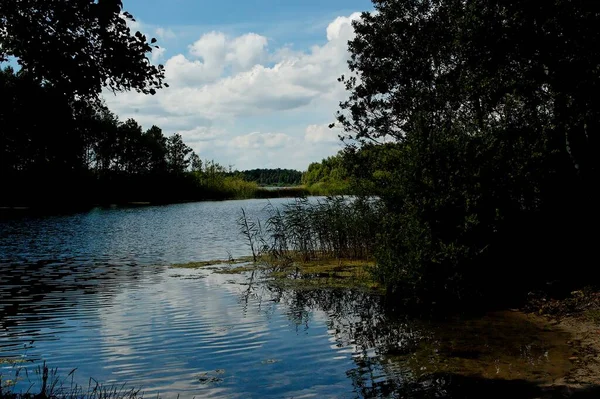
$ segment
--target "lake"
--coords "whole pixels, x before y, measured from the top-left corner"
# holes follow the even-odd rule
[[[97,208],[77,214],[43,216],[23,215],[0,221],[0,373],[4,382],[19,373],[16,389],[24,391],[41,380],[33,371],[43,362],[58,370],[62,383],[70,385],[72,369],[74,381],[87,387],[90,377],[104,383],[143,388],[146,397],[216,398],[395,397],[407,392],[419,397],[450,389],[442,375],[460,376],[461,386],[493,380],[548,381],[569,371],[567,336],[515,312],[498,312],[476,319],[435,322],[412,320],[386,311],[385,297],[355,290],[296,291],[279,289],[260,278],[249,279],[250,274],[226,274],[210,268],[194,269],[171,268],[171,264],[242,257],[251,254],[235,224],[242,206],[251,219],[264,219],[266,200],[187,203],[163,206]],[[272,199],[271,203],[278,207],[291,199]]]

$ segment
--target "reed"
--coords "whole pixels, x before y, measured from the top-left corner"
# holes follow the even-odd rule
[[[140,389],[128,388],[124,385],[105,385],[92,378],[88,380],[87,386],[78,385],[73,378],[76,369],[72,369],[64,378],[60,376],[57,368],[49,368],[45,362],[30,371],[25,367],[15,367],[11,379],[4,379],[0,373],[0,399],[124,399],[143,399],[143,394]],[[17,385],[22,386],[27,385],[27,389],[16,389]]]
[[[259,241],[265,253],[277,260],[298,260],[305,261],[324,259],[369,259],[373,258],[377,241],[378,227],[383,214],[378,199],[367,197],[356,197],[332,196],[312,202],[306,198],[296,198],[292,203],[277,207],[271,204],[267,205],[268,218],[264,224],[244,222],[245,216],[244,211],[238,222],[242,233],[249,239],[251,250]]]

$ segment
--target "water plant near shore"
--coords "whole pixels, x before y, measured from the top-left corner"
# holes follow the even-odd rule
[[[74,376],[76,369],[72,369],[64,378],[60,376],[57,368],[49,368],[45,362],[30,371],[19,363],[8,362],[13,365],[12,378],[2,379],[4,375],[0,374],[0,399],[119,399],[142,399],[144,395],[140,389],[132,388],[127,388],[125,384],[121,385],[105,385],[90,377],[87,386],[82,386],[75,382]],[[20,381],[29,385],[25,391],[16,388]],[[37,393],[33,393],[34,388]]]
[[[269,216],[264,224],[248,220],[243,208],[238,224],[241,233],[247,238],[254,260],[262,251],[277,261],[328,259],[372,259],[375,252],[377,232],[381,216],[381,208],[377,199],[366,197],[352,197],[337,196],[311,201],[306,198],[297,198],[292,202],[281,207],[276,207],[269,203],[265,209]]]

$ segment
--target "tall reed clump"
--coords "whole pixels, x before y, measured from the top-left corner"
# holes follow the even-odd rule
[[[352,259],[369,259],[373,257],[377,243],[376,239],[383,209],[377,199],[366,197],[349,197],[337,196],[311,201],[305,198],[297,198],[294,202],[284,205],[279,208],[269,204],[267,208],[269,216],[260,234],[269,254],[277,259],[285,259],[298,258],[304,261],[319,259],[345,258]]]
[[[247,244],[250,247],[254,263],[257,262],[258,258],[267,246],[264,240],[263,231],[260,220],[256,222],[248,218],[243,207],[241,213],[237,220],[237,224],[240,230],[241,234],[245,237]]]

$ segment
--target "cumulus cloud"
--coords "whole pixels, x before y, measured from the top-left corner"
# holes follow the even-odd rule
[[[229,52],[227,53],[226,60],[231,63],[236,71],[242,71],[247,70],[256,65],[264,61],[266,57],[266,50],[268,42],[266,37],[253,33],[249,33],[242,36],[236,37],[229,46]]]
[[[257,64],[252,70],[222,79],[217,82],[196,87],[189,86],[174,90],[165,90],[162,103],[165,109],[170,113],[183,115],[196,113],[211,119],[234,117],[234,118],[296,108],[307,104],[318,95],[317,91],[299,85],[285,77],[280,71],[280,66],[268,68]],[[193,80],[193,75],[185,77],[189,81]]]
[[[169,92],[173,92],[176,90],[184,90],[191,87],[200,87],[205,84],[215,80],[221,76],[221,65],[214,67],[210,64],[197,60],[189,60],[184,55],[180,54],[169,59],[165,64],[165,76],[172,88]]]
[[[333,22],[329,24],[326,31],[328,41],[334,41],[340,38],[346,38],[350,37],[354,34],[352,24],[353,21],[360,18],[360,13],[354,13],[347,17],[337,17]]]
[[[267,38],[254,33],[249,33],[232,39],[221,32],[212,31],[203,35],[196,41],[188,47],[189,52],[187,56],[183,54],[175,55],[166,62],[166,77],[172,86],[183,90],[191,88],[202,89],[204,84],[213,83],[223,77],[229,67],[235,73],[241,73],[250,69],[266,59]]]
[[[349,57],[346,44],[355,36],[351,22],[361,17],[359,12],[332,20],[323,33],[324,43],[300,51],[287,45],[276,48],[269,48],[270,40],[266,37],[252,32],[234,36],[217,31],[206,32],[187,46],[187,52],[173,55],[165,61],[165,72],[170,88],[161,90],[156,96],[143,96],[133,92],[108,103],[120,116],[123,110],[139,112],[135,119],[168,119],[170,127],[175,127],[197,149],[213,152],[217,161],[224,157],[253,165],[260,160],[251,161],[252,157],[260,156],[264,164],[280,161],[280,166],[293,166],[320,159],[315,158],[326,151],[335,152],[338,132],[327,128],[326,123],[333,120],[339,103],[346,95],[343,86],[336,80],[341,74],[348,74],[347,61]],[[168,30],[156,30],[157,36],[168,37]],[[289,121],[289,127],[282,130],[284,120]],[[167,134],[175,133],[162,126]],[[165,55],[164,50],[155,57]]]
[[[217,118],[229,116],[236,117],[254,114],[263,111],[278,111],[297,108],[306,105],[320,96],[340,91],[340,85],[336,79],[347,70],[347,43],[353,36],[352,21],[361,15],[355,13],[348,17],[337,17],[327,28],[327,43],[322,46],[313,46],[309,52],[299,52],[285,51],[278,54],[279,62],[272,66],[260,64],[266,57],[267,38],[251,33],[230,39],[222,32],[210,32],[204,35],[189,47],[190,58],[180,54],[169,59],[166,64],[166,78],[175,86],[165,97],[164,106],[169,112],[180,113],[200,113],[209,118]],[[236,73],[230,76],[221,77],[229,65]]]
[[[152,53],[151,58],[153,63],[155,63],[163,59],[165,54],[166,50],[164,47],[160,47],[158,48],[154,48],[152,51]]]
[[[202,58],[205,64],[215,64],[224,59],[227,51],[227,39],[224,33],[215,31],[205,34],[193,44],[189,46],[190,55]]]

